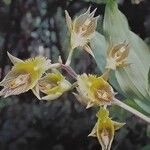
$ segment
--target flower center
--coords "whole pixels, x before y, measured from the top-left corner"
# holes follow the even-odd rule
[[[125,47],[123,47],[118,51],[116,52],[114,58],[117,59],[120,57],[121,57],[122,53],[126,50]]]
[[[83,35],[87,30],[88,27],[91,22],[88,18],[81,27],[80,26],[79,33],[78,34],[82,36],[83,36]]]
[[[107,101],[111,101],[109,99],[109,94],[104,90],[98,90],[97,92],[98,98],[103,99]]]

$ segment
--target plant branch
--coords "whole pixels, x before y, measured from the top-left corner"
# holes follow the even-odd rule
[[[129,112],[130,112],[138,117],[146,122],[150,124],[150,118],[143,114],[131,107],[126,104],[115,98],[114,99],[114,104],[115,104],[121,107]]]

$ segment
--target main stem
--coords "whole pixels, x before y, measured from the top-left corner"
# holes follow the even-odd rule
[[[131,107],[127,105],[119,100],[115,98],[114,100],[114,104],[115,104],[130,112],[138,117],[146,122],[150,124],[150,118],[144,115],[138,111]]]

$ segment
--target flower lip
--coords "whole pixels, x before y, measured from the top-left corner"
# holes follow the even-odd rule
[[[30,74],[22,74],[20,75],[13,80],[11,82],[10,80],[9,87],[13,89],[18,87],[19,86],[26,84],[28,81],[29,83],[30,78]]]
[[[26,91],[29,83],[30,81],[30,74],[21,74],[15,77],[16,78],[11,78],[7,80],[7,79],[1,82],[1,86],[5,86],[4,87],[0,92],[0,95],[6,97],[10,96],[11,95],[17,95],[22,93]]]

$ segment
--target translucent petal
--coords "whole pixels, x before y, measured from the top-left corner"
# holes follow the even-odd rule
[[[87,11],[83,14],[76,18],[75,19],[73,22],[73,30],[77,33],[78,33],[81,27],[84,23],[90,16],[90,6]]]
[[[91,38],[93,37],[91,37],[94,32],[95,32],[97,25],[97,21],[99,17],[99,16],[96,17],[91,19],[89,24],[86,29],[86,30],[82,35],[82,36]]]
[[[46,96],[42,97],[42,100],[54,100],[61,96],[63,94],[58,92],[54,94],[50,94]]]
[[[71,17],[70,17],[68,12],[66,11],[68,10],[65,10],[65,14],[67,26],[70,32],[72,32],[72,22]]]
[[[86,52],[87,52],[92,56],[93,56],[94,59],[95,57],[90,47],[86,44],[83,48]]]
[[[39,87],[38,83],[32,90],[33,94],[40,100],[41,100],[39,88]]]
[[[21,62],[22,62],[24,61],[20,59],[16,57],[15,57],[8,52],[7,53],[7,54],[9,58],[13,64]]]
[[[90,134],[87,136],[97,137],[97,133],[96,135],[97,129],[97,123],[96,123]]]
[[[123,127],[126,123],[122,123],[114,121],[113,120],[114,129],[117,130]]]

